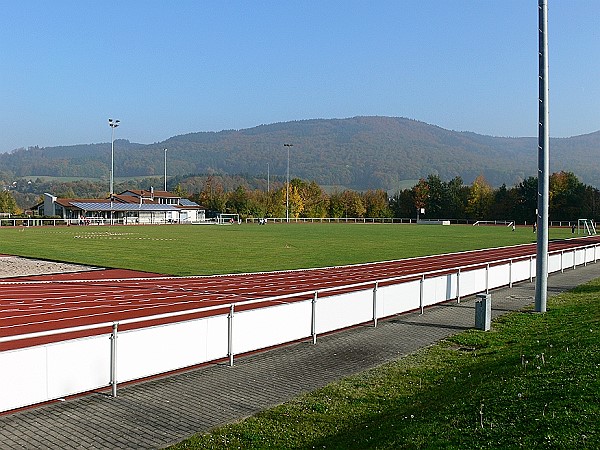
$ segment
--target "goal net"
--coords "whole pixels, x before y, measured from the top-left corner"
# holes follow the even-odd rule
[[[239,218],[239,214],[227,213],[222,213],[217,216],[217,223],[220,224],[239,224],[240,222]]]
[[[584,234],[591,235],[596,234],[596,230],[595,225],[593,220],[589,219],[578,219],[577,230],[578,234]]]

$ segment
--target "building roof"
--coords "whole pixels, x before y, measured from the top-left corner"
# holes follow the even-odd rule
[[[85,211],[162,211],[160,212],[169,211],[179,211],[180,208],[178,208],[174,205],[165,204],[129,203],[112,202],[112,206],[110,202],[87,202],[71,201],[69,204],[78,209]]]
[[[140,190],[130,189],[122,193],[124,194],[129,192],[139,197],[150,197],[152,196],[162,198],[179,198],[179,196],[174,194],[167,191],[157,190]]]
[[[53,197],[55,203],[60,205],[65,208],[87,211],[178,211],[187,209],[191,210],[195,209],[202,210],[205,208],[196,203],[164,191],[154,191],[154,200],[144,196],[151,191],[137,190],[128,190],[118,194],[113,195],[112,202],[110,198],[99,199],[71,198],[59,198]],[[169,198],[178,199],[178,204],[172,203],[159,203],[158,198]],[[42,206],[44,202],[34,206],[34,208]]]
[[[181,198],[179,201],[179,205],[182,206],[201,207],[197,203],[185,198]]]
[[[160,202],[146,198],[136,196],[119,194],[115,194],[113,197],[113,202],[126,203],[133,203],[138,204],[142,203],[147,204],[157,204]],[[111,201],[108,198],[107,201]],[[126,191],[129,192],[131,191]]]
[[[73,201],[84,202],[94,202],[99,203],[106,202],[110,202],[110,200],[108,199],[77,199],[61,198],[57,198],[54,202],[64,207],[69,207],[71,206]]]

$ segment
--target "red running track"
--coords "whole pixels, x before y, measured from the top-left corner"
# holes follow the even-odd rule
[[[55,275],[0,279],[0,338],[95,324],[105,324],[175,312],[184,312],[180,316],[142,321],[119,326],[119,331],[228,312],[229,304],[258,299],[258,304],[235,307],[240,310],[274,304],[272,297],[301,294],[293,300],[311,298],[310,292],[357,283],[367,283],[394,277],[416,275],[425,272],[443,270],[471,264],[485,264],[503,259],[528,257],[537,253],[535,244],[382,262],[329,268],[233,275],[192,277],[167,277],[156,274],[113,269]],[[0,351],[110,332],[110,324],[102,328],[38,337],[0,342]],[[551,252],[600,242],[600,236],[551,242],[548,248]],[[210,311],[184,313],[206,307],[213,307]]]

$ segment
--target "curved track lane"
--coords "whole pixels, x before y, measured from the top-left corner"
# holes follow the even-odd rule
[[[369,283],[395,277],[418,276],[425,272],[440,271],[467,265],[485,265],[499,260],[528,258],[536,253],[535,244],[517,246],[339,267],[233,275],[190,277],[171,277],[131,271],[107,270],[0,280],[0,336],[11,336],[143,318],[180,311],[180,316],[142,321],[118,327],[123,330],[211,315],[227,313],[230,304],[257,300],[258,304],[242,306],[236,310],[310,298],[310,292],[354,284]],[[4,350],[110,332],[110,327],[105,327],[71,333],[4,342],[0,342],[0,350]],[[600,242],[600,238],[593,237],[551,242],[548,249],[552,252]],[[296,297],[289,299],[272,299],[291,295]],[[211,307],[209,311],[186,312]]]

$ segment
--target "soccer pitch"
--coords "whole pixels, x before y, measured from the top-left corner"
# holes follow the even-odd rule
[[[505,226],[487,226],[453,225],[449,226],[401,224],[283,224],[253,224],[231,225],[82,226],[36,227],[0,227],[0,253],[113,268],[122,268],[182,276],[239,273],[320,267],[389,260],[486,248],[507,246],[535,242],[536,236],[530,227],[519,227],[514,231]],[[550,228],[549,239],[567,238],[572,236],[569,228]]]

